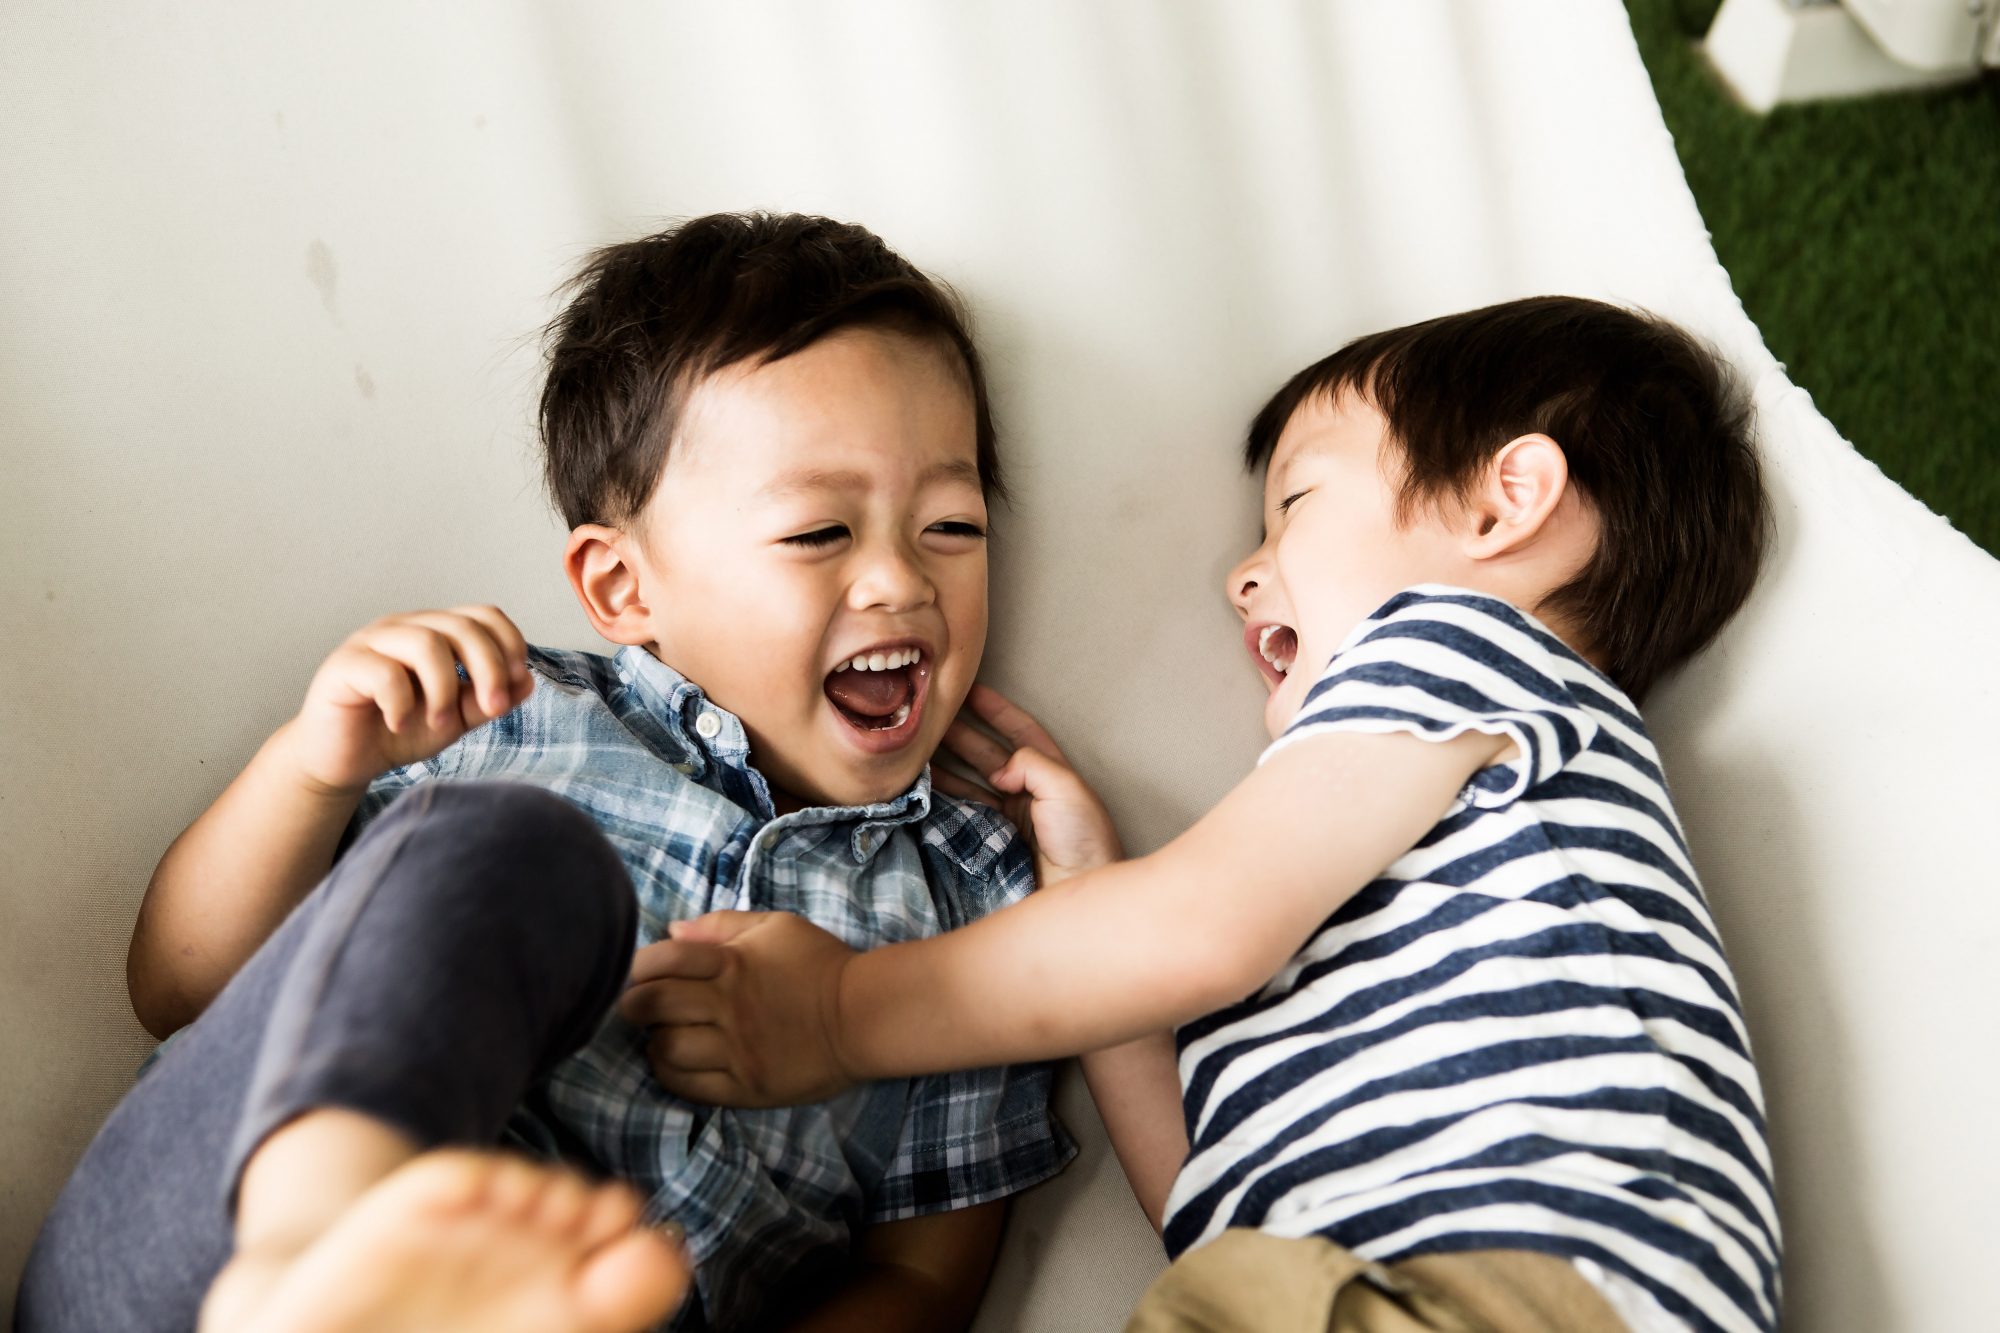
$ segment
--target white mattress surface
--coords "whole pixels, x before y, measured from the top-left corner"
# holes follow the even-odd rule
[[[1158,845],[1213,801],[1255,758],[1261,691],[1242,656],[1220,580],[1255,535],[1255,485],[1236,466],[1247,417],[1289,372],[1359,332],[1518,295],[1563,290],[1646,305],[1710,336],[1754,385],[1780,528],[1765,580],[1735,627],[1647,710],[1742,985],[1770,1100],[1786,1234],[1790,1328],[1835,1331],[2000,1327],[2000,1293],[1981,1276],[2000,1243],[2000,1082],[1988,1057],[1997,1010],[1993,739],[2000,734],[2000,568],[1854,454],[1771,359],[1717,264],[1615,0],[781,2],[110,5],[99,0],[21,0],[0,11],[0,658],[0,1126],[0,1276],[10,1285],[41,1212],[147,1047],[123,1002],[122,948],[156,857],[295,704],[314,665],[348,629],[389,609],[493,599],[542,642],[593,646],[558,572],[561,534],[538,494],[530,428],[537,329],[557,284],[590,246],[709,209],[794,208],[862,220],[969,297],[988,356],[1017,504],[997,531],[989,678],[1037,710],[1106,793],[1134,850]],[[1087,1150],[1065,1177],[1019,1205],[981,1330],[1111,1329],[1161,1262],[1073,1080],[1063,1100]]]

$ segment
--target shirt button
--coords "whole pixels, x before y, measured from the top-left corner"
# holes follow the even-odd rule
[[[720,719],[714,712],[704,711],[698,716],[695,726],[696,731],[703,739],[712,740],[722,731],[722,724]]]

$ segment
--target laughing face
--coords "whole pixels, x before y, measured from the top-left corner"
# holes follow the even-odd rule
[[[1269,691],[1264,717],[1268,733],[1275,739],[1295,714],[1315,680],[1354,627],[1401,589],[1424,582],[1462,582],[1468,577],[1466,557],[1447,526],[1419,512],[1406,523],[1399,521],[1397,488],[1389,476],[1397,455],[1382,414],[1357,396],[1345,393],[1333,398],[1318,394],[1302,404],[1282,431],[1266,469],[1264,495],[1265,541],[1229,575],[1227,594],[1245,621],[1244,642]]]
[[[866,328],[839,331],[780,361],[727,367],[693,389],[658,488],[637,522],[629,558],[645,591],[647,648],[744,721],[755,761],[784,807],[802,804],[862,805],[895,797],[917,779],[966,696],[980,663],[987,623],[986,508],[977,466],[974,404],[954,351],[904,334]]]

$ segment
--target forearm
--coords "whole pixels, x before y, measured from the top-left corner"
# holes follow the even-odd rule
[[[849,1081],[1062,1057],[1113,1046],[1186,1022],[1244,997],[1274,976],[1321,922],[1419,839],[1503,739],[1470,734],[1435,744],[1392,735],[1341,735],[1287,748],[1263,765],[1190,830],[1149,856],[1081,874],[962,929],[935,938],[891,946],[845,959],[822,1005],[841,1072]]]
[[[161,1037],[193,1020],[329,868],[340,836],[358,804],[361,791],[332,791],[304,776],[288,749],[288,728],[278,730],[223,793],[170,847],[155,870],[141,907],[128,954],[128,987],[135,1012],[147,1030]]]
[[[1167,1196],[1188,1154],[1173,1034],[1162,1030],[1115,1047],[1084,1054],[1080,1063],[1101,1120],[1138,1203],[1157,1232],[1162,1229]]]
[[[1258,981],[1239,920],[1225,919],[1225,895],[1184,895],[1164,888],[1150,857],[1080,875],[967,927],[936,938],[878,949],[851,959],[841,977],[837,1006],[843,1065],[855,1080],[1068,1057],[1125,1043],[1198,1017],[1247,992]],[[1278,950],[1264,976],[1285,956]]]

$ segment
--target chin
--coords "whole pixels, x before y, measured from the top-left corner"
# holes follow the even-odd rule
[[[1263,720],[1268,736],[1273,740],[1278,739],[1296,715],[1298,702],[1291,696],[1289,679],[1286,684],[1273,691],[1267,699],[1263,713]]]
[[[845,807],[867,806],[891,801],[908,791],[924,768],[924,763],[914,761],[912,756],[902,754],[894,765],[841,765],[839,771],[805,775],[796,794],[810,804]]]
[[[923,764],[907,771],[899,770],[892,774],[875,775],[860,780],[857,790],[857,798],[844,804],[853,805],[871,805],[893,800],[909,790],[923,770]]]

